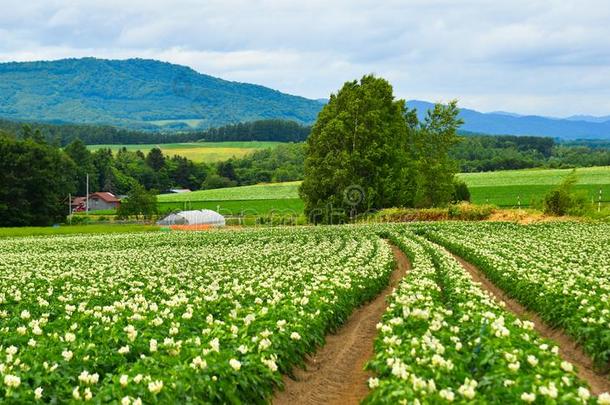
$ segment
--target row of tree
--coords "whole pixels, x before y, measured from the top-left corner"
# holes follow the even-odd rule
[[[121,212],[126,215],[141,209],[143,205],[134,201],[149,201],[156,192],[176,187],[196,190],[205,186],[207,178],[216,174],[217,167],[191,161],[181,156],[166,157],[157,147],[147,153],[126,151],[125,147],[114,154],[108,148],[91,152],[81,140],[77,139],[63,149],[48,143],[39,130],[33,131],[26,125],[18,136],[0,130],[0,219],[0,226],[44,226],[63,221],[68,213],[68,194],[85,196],[88,176],[90,191],[108,191],[118,195],[128,195],[132,197]]]
[[[457,161],[462,172],[473,172],[520,169],[539,167],[562,168],[596,166],[610,165],[610,147],[595,145],[587,146],[581,143],[575,144],[558,144],[551,138],[516,136],[464,136],[462,141],[452,147],[449,155]]]
[[[149,132],[121,129],[108,126],[72,124],[51,124],[47,123],[25,124],[31,128],[35,127],[45,139],[49,143],[59,146],[65,146],[78,138],[88,145],[119,144],[153,144],[187,142],[204,141],[265,141],[288,142],[303,142],[307,137],[311,128],[288,120],[269,119],[228,125],[222,127],[205,130],[168,133]],[[21,132],[24,124],[19,122],[4,120],[0,120],[0,130],[17,134]]]

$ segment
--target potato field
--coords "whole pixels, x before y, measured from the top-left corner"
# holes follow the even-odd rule
[[[367,388],[361,401],[370,404],[425,403],[610,403],[607,371],[610,360],[610,225],[562,223],[523,226],[491,223],[440,223],[434,224],[267,228],[233,231],[139,233],[6,238],[0,240],[0,403],[106,403],[129,404],[170,403],[269,403],[325,341],[325,336],[337,332],[355,310],[360,311],[387,287],[400,254],[405,254],[411,267],[387,297],[387,306],[381,319],[370,319],[376,326],[373,353],[364,365],[371,376],[361,383]],[[563,355],[561,338],[549,340],[530,317],[516,312],[477,282],[458,257],[476,266],[487,279],[554,329],[576,342],[592,363],[593,380]]]

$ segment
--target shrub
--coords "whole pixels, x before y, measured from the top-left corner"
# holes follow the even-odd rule
[[[467,185],[464,181],[456,179],[453,183],[453,190],[452,201],[457,203],[463,201],[470,202],[471,198],[471,195]]]
[[[586,213],[587,209],[587,201],[586,197],[573,191],[573,187],[577,180],[575,169],[566,177],[558,187],[545,195],[543,205],[544,213],[550,215],[561,216],[569,214],[572,215],[582,215]]]
[[[495,211],[496,207],[492,205],[478,205],[462,202],[462,203],[450,205],[448,209],[448,214],[450,219],[455,219],[460,220],[471,221],[484,220],[489,218]]]

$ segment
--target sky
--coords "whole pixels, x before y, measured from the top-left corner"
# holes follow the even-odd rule
[[[102,1],[54,0],[0,0],[0,61],[28,61],[90,56],[117,59],[137,57],[157,59],[189,66],[200,72],[230,80],[260,84],[292,94],[313,98],[326,98],[346,82],[371,72],[392,82],[397,97],[437,102],[458,99],[460,106],[488,112],[497,110],[552,116],[568,116],[574,114],[610,115],[610,3],[606,0],[376,0],[298,0],[210,0],[106,0]]]

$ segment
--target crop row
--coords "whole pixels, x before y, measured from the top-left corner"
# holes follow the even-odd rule
[[[325,334],[338,325],[362,302],[374,296],[386,285],[393,266],[392,252],[387,243],[370,231],[336,227],[307,230],[296,229],[231,232],[108,235],[7,239],[0,243],[0,402],[9,403],[90,401],[128,404],[147,403],[234,402],[257,403],[267,401],[273,389],[281,385],[281,376],[302,361],[304,355],[323,343]]]
[[[473,226],[466,224],[446,224],[429,231],[426,235],[479,266],[489,279],[528,308],[536,312],[549,324],[561,328],[582,344],[585,350],[601,368],[610,366],[610,278],[608,272],[610,268],[610,224],[580,224],[574,223],[521,226],[510,224],[491,224]]]
[[[380,333],[375,345],[375,356],[368,366],[377,376],[368,380],[372,391],[365,402],[394,404],[403,401],[429,403],[447,402],[476,403],[507,403],[526,402],[549,403],[580,403],[595,402],[583,381],[579,380],[572,365],[558,357],[558,348],[538,335],[529,321],[522,321],[506,310],[475,282],[463,267],[442,248],[409,232],[406,228],[393,230],[392,240],[411,258],[412,268],[390,298],[389,305],[378,328]],[[607,394],[599,397],[600,403],[610,400]]]

